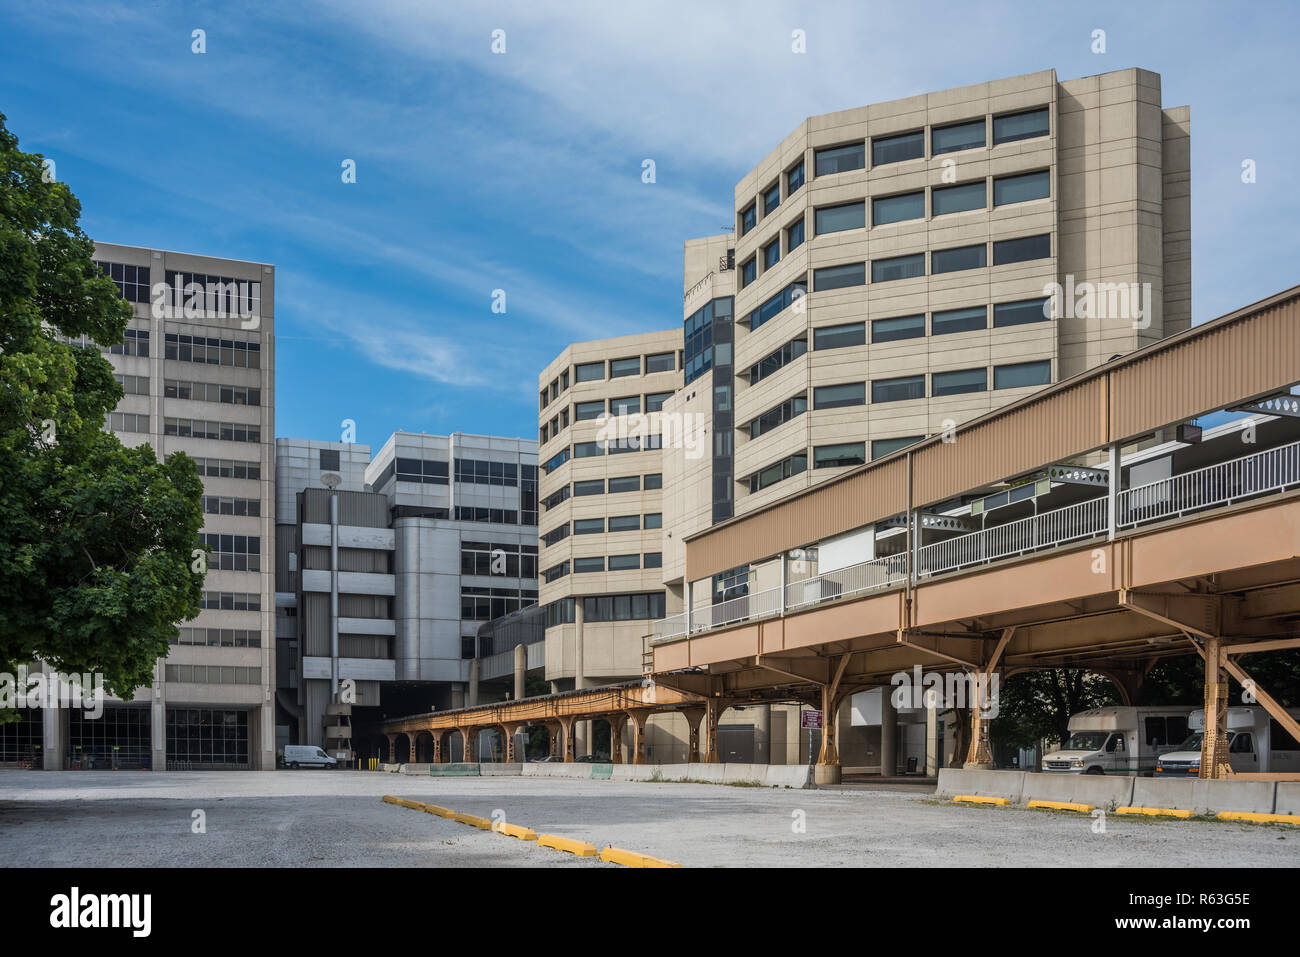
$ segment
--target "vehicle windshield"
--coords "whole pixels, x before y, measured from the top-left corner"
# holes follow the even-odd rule
[[[1099,751],[1108,737],[1108,732],[1090,731],[1088,732],[1074,732],[1061,750]]]
[[[1178,751],[1201,751],[1203,732],[1196,732],[1191,735],[1174,750]],[[1227,736],[1229,744],[1235,736],[1237,732],[1229,731]]]

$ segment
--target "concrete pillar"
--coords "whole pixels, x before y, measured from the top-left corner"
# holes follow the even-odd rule
[[[754,715],[754,750],[753,758],[755,764],[771,764],[771,704],[761,704],[749,707]]]
[[[927,776],[937,776],[940,764],[938,725],[938,711],[937,702],[932,698],[926,703],[926,750],[925,771]]]
[[[478,705],[479,701],[479,660],[476,658],[470,660],[469,665],[469,682],[467,707],[474,707]]]
[[[880,747],[881,773],[882,777],[891,777],[897,774],[897,743],[898,715],[892,699],[891,688],[885,686],[881,691],[881,742]]]
[[[698,707],[692,708],[683,708],[680,713],[687,723],[688,733],[688,763],[700,763],[700,722],[705,717],[706,709]]]
[[[841,770],[836,742],[837,720],[837,703],[829,685],[823,685],[821,689],[822,719],[821,747],[814,773],[814,783],[820,785],[841,783]]]
[[[641,709],[627,711],[628,718],[633,728],[633,747],[632,764],[643,765],[647,763],[646,757],[647,721],[650,715],[649,711]]]
[[[573,763],[576,757],[575,753],[574,730],[576,722],[574,718],[570,716],[565,716],[560,718],[560,720],[562,726],[564,763]]]
[[[66,726],[65,709],[57,708],[42,709],[42,770],[64,770],[66,748],[64,742]],[[153,770],[165,770],[165,763],[160,767],[155,753],[153,761]]]
[[[1204,640],[1205,674],[1203,703],[1205,720],[1201,751],[1199,778],[1214,779],[1226,777],[1230,769],[1227,734],[1227,718],[1229,685],[1223,666],[1223,655],[1221,638],[1208,638]]]
[[[727,706],[725,702],[717,698],[708,698],[706,705],[704,740],[704,763],[718,763],[721,759],[717,750],[717,726],[721,716]]]
[[[611,763],[619,764],[623,763],[623,742],[624,730],[627,724],[627,716],[619,714],[609,715],[608,721],[610,728],[610,757]]]
[[[385,734],[388,744],[387,759],[387,763],[396,763],[396,746],[397,734]]]
[[[521,642],[514,648],[514,700],[522,700],[525,696],[525,681],[527,666],[527,646]]]
[[[472,763],[476,761],[476,757],[473,753],[472,746],[476,739],[475,729],[467,727],[457,728],[462,736],[462,761],[466,763]]]

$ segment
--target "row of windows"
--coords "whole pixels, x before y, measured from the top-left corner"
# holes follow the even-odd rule
[[[638,375],[649,374],[676,370],[677,364],[677,354],[672,351],[641,356],[637,356],[578,364],[574,368],[574,378],[577,383]]]
[[[260,406],[260,389],[256,388],[200,382],[191,382],[176,380],[165,380],[164,389],[164,397],[229,404],[253,406]]]
[[[260,368],[260,341],[214,338],[184,334],[166,333],[165,338],[165,359],[244,368]]]
[[[255,648],[261,647],[260,631],[245,629],[181,627],[170,643],[174,645],[188,645],[195,646]]]
[[[260,516],[260,499],[217,496],[203,496],[202,501],[203,511],[207,514],[214,514],[244,516]]]
[[[931,312],[929,316],[929,329],[933,336],[988,328],[988,306],[975,306]],[[1000,328],[1049,320],[1048,307],[1051,301],[1045,297],[1028,300],[993,304],[993,328]],[[925,313],[871,320],[871,342],[875,344],[926,336],[927,318]],[[814,349],[821,350],[865,345],[866,339],[866,321],[814,328]],[[802,344],[803,340],[793,340]]]
[[[260,594],[254,593],[203,591],[200,604],[201,609],[251,611],[260,611]]]
[[[793,303],[807,294],[807,283],[801,280],[792,283],[766,301],[756,309],[750,312],[746,318],[748,324],[751,331],[756,329],[777,315]]]
[[[507,551],[503,548],[494,548],[490,550],[473,550],[462,547],[461,556],[461,575],[499,576],[514,578],[537,579],[537,553],[520,554],[515,545],[516,551]]]
[[[570,460],[570,448],[564,447],[542,465],[542,470],[544,474],[549,474]]]
[[[122,387],[124,394],[149,395],[149,376],[114,374],[115,381]]]
[[[174,436],[213,439],[241,442],[260,442],[260,426],[241,423],[222,422],[166,417],[164,421],[164,435]]]
[[[1041,360],[995,366],[993,370],[994,390],[1048,385],[1051,380],[1051,360]],[[988,388],[987,368],[975,368],[930,374],[930,397],[938,397],[984,391]],[[872,404],[926,398],[925,374],[871,380],[871,400]],[[866,405],[866,382],[851,382],[814,388],[814,409],[824,409]]]
[[[539,393],[539,410],[544,410],[549,403],[554,401],[569,388],[570,378],[570,370],[566,369],[550,383],[548,400],[548,390],[544,387]]]
[[[124,331],[124,341],[119,344],[111,345],[108,349],[109,354],[146,357],[150,356],[149,344],[150,334],[148,330],[128,329]],[[85,343],[85,337],[82,337],[82,342]]]
[[[549,583],[571,574],[598,573],[607,571],[637,570],[643,567],[649,569],[662,567],[662,553],[654,553],[615,555],[607,557],[601,556],[574,558],[546,570],[543,575],[545,581]]]
[[[469,506],[456,506],[454,516],[457,521],[514,525],[519,524],[519,512],[515,510]],[[535,524],[535,512],[534,521],[530,524]]]
[[[517,487],[520,477],[525,481],[537,481],[537,466],[530,464],[455,458],[455,480],[459,483],[511,487]],[[446,463],[434,463],[424,462],[426,471],[430,464],[441,465],[441,475],[446,477]],[[399,473],[403,470],[399,467]]]
[[[865,463],[865,442],[852,442],[814,447],[814,469],[860,465]],[[871,456],[873,460],[893,453],[924,438],[922,435],[873,440],[871,444]]]
[[[207,559],[208,567],[212,569],[243,571],[260,571],[260,537],[253,536],[207,533],[200,533],[200,544],[208,546],[211,550]]]
[[[255,685],[261,683],[261,667],[247,667],[206,665],[174,665],[170,664],[165,666],[165,680],[169,682],[205,684],[250,684]]]
[[[807,352],[807,342],[805,338],[795,338],[750,367],[747,372],[749,383],[752,385],[773,374]]]
[[[620,532],[662,528],[662,513],[647,513],[643,516],[636,514],[617,516],[592,518],[576,519],[572,522],[572,534],[576,535]],[[567,537],[567,533],[557,539]]]
[[[799,395],[788,399],[779,405],[763,413],[749,422],[747,427],[751,439],[757,438],[804,413],[808,408],[806,395]]]
[[[536,590],[505,593],[502,589],[492,589],[492,595],[472,594],[462,589],[461,602],[461,619],[469,621],[490,621],[515,612],[538,603]]]
[[[219,276],[168,270],[165,274],[165,281],[170,288],[189,294],[191,286],[197,285],[204,296],[206,310],[235,315],[260,314],[260,282]]]
[[[149,432],[149,418],[148,414],[123,413],[114,412],[107,415],[105,421],[105,428],[114,432]]]
[[[194,458],[199,476],[260,480],[260,464],[256,462],[246,461],[209,458]]]
[[[148,304],[151,300],[151,275],[149,266],[140,266],[96,260],[95,264],[103,275],[113,280],[118,287],[120,296],[129,302]]]
[[[542,505],[548,510],[556,507],[563,502],[569,499],[571,493],[570,486],[566,484],[546,498],[542,501]]]
[[[602,399],[575,403],[573,407],[573,421],[598,420],[607,415],[631,415],[643,412],[648,413],[661,411],[665,403],[675,393],[668,391],[614,398],[607,401]],[[558,436],[569,424],[569,412],[567,408],[553,416],[549,424],[542,425],[539,430],[540,443],[544,443]]]
[[[582,598],[584,623],[638,620],[656,620],[665,617],[665,596],[663,592],[594,596]]]
[[[1049,258],[1051,254],[1050,233],[992,242],[992,265],[997,266]],[[931,275],[984,267],[989,264],[988,242],[929,252]],[[926,276],[927,252],[919,252],[870,261],[870,282],[877,283]],[[814,269],[814,291],[821,291],[862,286],[867,284],[867,262],[857,262]],[[766,304],[750,316],[760,316],[760,323],[780,312],[780,308],[772,309],[766,318],[759,315]]]
[[[543,505],[548,509],[554,508],[572,496],[611,494],[644,490],[656,490],[662,488],[662,473],[650,473],[643,475],[618,476],[609,478],[607,484],[605,479],[594,479],[574,482],[571,486],[565,485],[544,500]]]
[[[767,467],[752,474],[749,478],[749,489],[751,494],[785,479],[804,472],[807,467],[807,454],[799,453],[787,457]]]
[[[764,218],[776,210],[784,199],[788,199],[801,188],[805,181],[804,161],[801,159],[783,173],[777,180],[764,189],[760,197]],[[757,213],[758,201],[750,203],[738,216],[739,232],[742,237],[757,225]],[[784,198],[782,194],[782,179],[785,187]]]
[[[696,378],[713,367],[715,359],[719,365],[729,365],[731,361],[731,344],[730,325],[733,317],[734,297],[719,297],[705,304],[683,322],[683,368],[685,384],[689,384]],[[719,334],[715,346],[714,321],[718,323]]]

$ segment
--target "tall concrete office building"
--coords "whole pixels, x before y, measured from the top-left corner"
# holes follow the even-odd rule
[[[131,702],[110,699],[101,718],[89,720],[82,712],[52,709],[30,715],[41,724],[44,768],[167,767],[273,769],[274,763],[273,527],[274,339],[274,268],[268,265],[98,242],[94,258],[134,309],[122,344],[104,350],[126,395],[105,425],[128,446],[149,443],[161,458],[181,450],[195,460],[204,486],[202,542],[210,547],[201,613],[178,627],[170,654],[157,662],[153,686],[139,690]]]
[[[682,350],[682,388],[662,405],[669,418],[708,417],[709,455],[690,453],[679,443],[662,443],[662,578],[668,615],[685,608],[684,539],[710,526],[774,504],[791,494],[930,435],[949,432],[959,441],[961,423],[1190,325],[1190,115],[1187,107],[1164,108],[1158,74],[1132,69],[1066,81],[1047,71],[807,118],[740,180],[734,190],[735,231],[685,243],[682,333],[662,345]],[[700,610],[748,593],[753,574],[738,567],[695,585],[690,604]],[[573,590],[543,584],[549,639],[563,627],[552,604]],[[620,339],[570,347],[608,360],[618,352]],[[541,457],[560,464],[577,434],[557,445],[554,429]],[[542,427],[577,403],[576,393],[563,405],[543,403]],[[541,374],[542,386],[575,362],[566,352]],[[638,651],[629,637],[621,658]]]

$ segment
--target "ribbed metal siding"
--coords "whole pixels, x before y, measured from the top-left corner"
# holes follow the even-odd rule
[[[1042,467],[1106,444],[1106,385],[1104,377],[1084,381],[1047,399],[1007,410],[1004,414],[982,422],[967,429],[958,427],[954,443],[934,442],[914,452],[914,506],[919,507],[940,502],[980,486]]]
[[[1258,397],[1287,388],[1300,380],[1300,299],[1294,298],[1271,305],[1195,337],[1175,343],[1155,354],[1112,371],[1113,400],[1110,415],[1112,433],[1119,442],[1180,421],[1223,408],[1248,397]]]

